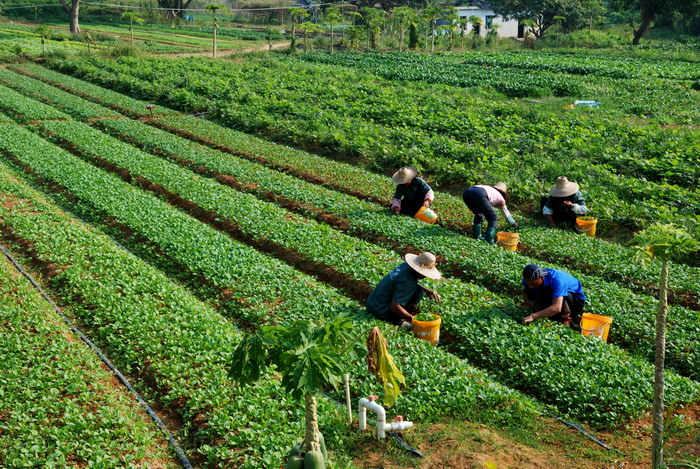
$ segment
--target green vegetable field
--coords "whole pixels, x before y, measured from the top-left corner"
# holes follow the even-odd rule
[[[654,395],[654,335],[662,262],[637,263],[626,240],[653,222],[674,223],[700,239],[700,92],[691,86],[700,79],[698,63],[540,52],[408,54],[409,53],[251,54],[240,60],[88,57],[0,66],[0,242],[157,410],[194,467],[279,468],[304,435],[304,407],[286,392],[282,371],[271,367],[251,386],[240,386],[228,370],[242,338],[299,321],[327,321],[347,313],[356,332],[379,327],[407,384],[389,413],[414,422],[418,433],[437,425],[483,427],[535,435],[552,417],[578,423],[597,434],[623,435],[649,421]],[[4,256],[0,257],[0,467],[177,467],[181,464],[167,440],[126,390],[119,386]],[[665,402],[681,420],[697,418],[700,400],[700,264],[697,251],[669,264]],[[422,301],[420,318],[442,317],[441,342],[436,348],[410,332],[373,318],[363,307],[375,285],[409,253],[434,252],[444,279],[420,281],[440,293],[442,302]],[[582,281],[588,299],[585,311],[614,318],[607,343],[545,320],[523,326],[522,268],[531,263],[567,271]],[[513,196],[508,206],[520,223],[518,250],[514,253],[471,237],[471,216],[460,196],[465,186],[506,181]],[[345,422],[344,389],[327,388],[318,400],[319,423],[334,467],[364,467],[360,452],[375,442]],[[599,219],[597,238],[545,227],[538,201],[562,174],[581,184],[591,214]],[[395,186],[388,176],[403,165],[414,166],[436,190],[437,225],[392,215],[388,209]],[[571,430],[596,456],[571,467],[645,467],[640,455],[610,453]],[[364,363],[343,358],[354,400],[385,392]],[[204,48],[209,31],[182,28],[191,44]],[[600,108],[561,109],[578,98],[600,100]],[[259,40],[262,35],[231,30],[222,41]],[[696,423],[682,436],[698,445],[700,432]],[[160,34],[145,27],[138,33],[146,40]]]

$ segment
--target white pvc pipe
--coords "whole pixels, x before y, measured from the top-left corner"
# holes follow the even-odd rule
[[[366,415],[367,409],[375,412],[377,424],[377,437],[381,439],[386,438],[386,431],[402,431],[413,427],[413,422],[400,420],[389,424],[386,423],[386,414],[385,409],[374,401],[378,396],[370,396],[369,399],[361,398],[358,405],[359,415],[359,430],[362,431],[366,429]]]
[[[353,417],[352,418],[351,400],[350,394],[349,375],[350,377],[349,372],[344,375],[345,380],[346,402],[349,423],[352,423]]]

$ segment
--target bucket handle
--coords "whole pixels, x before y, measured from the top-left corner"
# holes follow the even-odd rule
[[[594,224],[587,229],[582,230],[577,227],[579,226],[575,226],[576,231],[581,232],[579,233],[584,233],[589,231],[593,229],[596,225]]]
[[[510,246],[514,246],[518,244],[518,242],[512,243],[508,243],[502,240],[499,240],[498,243],[502,245]]]

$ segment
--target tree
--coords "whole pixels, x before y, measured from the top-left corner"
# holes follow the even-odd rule
[[[452,7],[447,7],[443,12],[443,18],[448,24],[443,27],[444,32],[448,35],[449,43],[448,47],[446,49],[452,50],[454,43],[454,36],[457,29],[459,25],[459,17],[456,8]]]
[[[79,12],[80,0],[70,0],[71,3],[69,7],[67,0],[61,0],[61,3],[65,11],[69,16],[70,27],[70,31],[72,34],[76,34],[80,33],[79,18]]]
[[[409,7],[402,6],[393,9],[391,19],[398,28],[399,32],[399,49],[401,53],[403,51],[404,39],[406,29],[411,23],[415,22],[417,15],[415,10]]]
[[[699,249],[700,245],[692,236],[682,229],[669,225],[656,224],[636,234],[631,243],[637,247],[637,255],[649,263],[654,256],[661,261],[661,270],[659,284],[659,299],[656,324],[654,399],[652,413],[652,467],[659,468],[663,465],[664,396],[664,375],[666,322],[668,311],[667,293],[668,289],[669,261],[676,259],[681,256]]]
[[[216,15],[217,12],[226,8],[224,4],[207,4],[203,6],[206,10],[213,14],[213,42],[212,53],[214,58],[216,58],[217,50],[217,41],[216,43],[218,25]]]
[[[298,7],[294,7],[290,9],[290,15],[292,19],[292,25],[290,49],[295,51],[296,43],[296,28],[300,21],[300,19],[307,19],[310,15],[306,9]]]
[[[568,32],[585,27],[588,23],[592,11],[597,11],[601,8],[605,8],[603,0],[588,0],[584,1],[576,0],[490,0],[495,13],[507,19],[515,19],[521,21],[527,19],[533,20],[537,26],[533,31],[536,37],[543,37],[551,26],[557,23],[554,16],[560,16],[565,18],[561,25],[564,32]]]
[[[40,35],[41,39],[42,49],[42,55],[45,55],[46,51],[46,42],[51,36],[52,30],[47,26],[43,25],[34,29],[34,32]]]
[[[186,10],[189,6],[192,0],[158,0],[159,7],[169,10],[168,13],[169,17],[171,15],[177,18],[182,18]]]
[[[320,26],[312,22],[305,22],[298,25],[303,32],[304,36],[304,50],[307,51],[309,50],[309,34],[317,32],[322,32]]]
[[[373,49],[377,49],[382,26],[385,20],[387,15],[386,11],[369,7],[361,8],[362,17],[365,23],[365,28],[367,32],[368,48]]]
[[[428,7],[423,11],[423,19],[428,23],[430,27],[431,41],[431,53],[434,52],[434,45],[436,33],[436,24],[437,20],[441,17],[443,13],[443,8],[439,5],[435,4]]]
[[[282,35],[280,31],[272,27],[267,27],[264,32],[265,39],[268,41],[268,50],[272,50],[272,41],[274,41],[282,38]]]
[[[700,11],[700,0],[610,0],[610,7],[618,11],[635,11],[639,12],[640,18],[640,22],[639,26],[635,28],[635,23],[634,18],[630,15],[630,24],[633,30],[633,45],[638,45],[641,38],[652,24],[662,15],[672,16],[677,15],[684,19],[690,20],[694,16]]]
[[[338,25],[342,19],[342,15],[340,9],[335,7],[327,8],[325,16],[324,22],[330,26],[330,31],[331,37],[330,41],[331,49],[331,54],[335,53],[334,52],[334,26]]]
[[[144,20],[138,13],[130,11],[122,13],[121,18],[129,21],[130,25],[130,44],[133,45],[134,37],[133,23],[142,24]]]
[[[281,384],[294,399],[299,400],[303,397],[305,402],[305,435],[301,447],[294,449],[290,455],[290,461],[304,453],[304,458],[319,460],[322,448],[316,409],[316,395],[328,387],[338,389],[344,373],[343,364],[349,361],[361,359],[366,350],[362,338],[365,331],[356,332],[351,321],[351,315],[337,315],[333,322],[321,323],[313,323],[309,321],[301,321],[289,326],[265,327],[253,334],[245,337],[234,350],[229,376],[240,385],[249,385],[259,380],[270,365],[274,365],[282,377]]]
[[[483,24],[483,20],[477,16],[473,15],[468,18],[468,22],[469,22],[472,28],[470,35],[472,38],[472,48],[477,49],[479,45],[480,39],[480,34],[481,28]]]

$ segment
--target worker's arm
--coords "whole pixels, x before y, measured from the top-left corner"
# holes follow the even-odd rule
[[[422,287],[426,293],[432,297],[436,302],[441,302],[441,299],[437,292],[426,287]]]
[[[515,227],[519,226],[518,225],[514,218],[510,213],[505,204],[500,207],[502,211],[508,222]]]
[[[525,324],[528,324],[538,319],[551,317],[561,312],[563,304],[563,297],[556,297],[550,306],[540,311],[531,314],[525,317],[522,322]]]
[[[432,189],[429,189],[424,198],[424,201],[423,206],[427,209],[434,199],[434,193]]]
[[[390,305],[390,311],[395,315],[407,321],[411,321],[413,317],[401,304],[394,301],[392,301]]]

